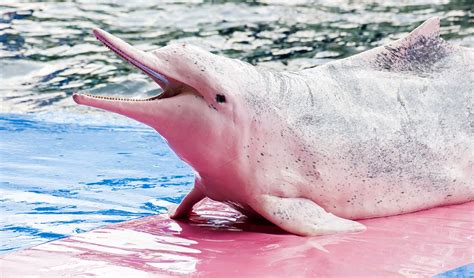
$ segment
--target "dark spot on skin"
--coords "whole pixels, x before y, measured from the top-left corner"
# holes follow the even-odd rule
[[[260,153],[261,156],[264,156],[264,153]]]
[[[221,94],[216,94],[216,102],[220,103],[224,103],[226,102],[226,98],[225,95]]]
[[[437,36],[432,35],[430,36],[418,36],[411,39],[411,43],[393,47],[391,46],[385,46],[383,51],[376,56],[375,64],[379,69],[393,71],[409,71],[422,73],[432,70],[434,64],[445,57],[449,54],[449,49],[444,41],[439,39]]]

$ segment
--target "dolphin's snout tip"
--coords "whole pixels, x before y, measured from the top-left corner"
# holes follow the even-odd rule
[[[103,36],[108,33],[107,32],[97,27],[93,27],[95,28],[92,28],[92,33],[95,37],[99,39],[99,37],[103,37]]]
[[[95,35],[101,31],[103,31],[101,29],[97,27],[93,27],[92,29],[92,33]]]
[[[73,99],[75,103],[80,104],[81,104],[81,100],[82,96],[80,93],[74,93],[72,96]]]
[[[98,29],[98,28],[93,28],[92,31],[92,35],[94,35],[97,39]]]

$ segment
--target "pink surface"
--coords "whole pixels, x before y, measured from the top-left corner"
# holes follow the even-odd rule
[[[366,232],[355,234],[345,234],[308,238],[287,234],[270,224],[249,222],[244,216],[220,204],[205,200],[188,222],[170,220],[166,215],[153,216],[109,226],[0,257],[0,277],[18,277],[28,275],[46,276],[99,276],[122,277],[129,275],[135,277],[155,275],[164,276],[177,274],[212,277],[246,276],[250,275],[267,276],[313,276],[317,275],[346,276],[368,275],[375,276],[424,276],[436,274],[460,266],[474,262],[474,202],[438,208],[405,215],[360,221],[369,227]]]

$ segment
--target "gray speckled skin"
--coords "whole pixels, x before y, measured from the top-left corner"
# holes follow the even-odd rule
[[[439,19],[433,17],[404,38],[384,46],[312,69],[299,72],[275,72],[216,55],[185,44],[167,46],[152,53],[142,52],[102,30],[94,31],[99,40],[123,58],[140,68],[165,89],[165,94],[143,101],[135,101],[77,94],[73,97],[76,102],[122,114],[151,126],[167,139],[172,149],[196,170],[196,182],[194,188],[170,215],[175,218],[186,216],[204,196],[227,203],[248,214],[257,214],[290,232],[302,235],[318,235],[339,232],[364,230],[364,226],[352,220],[400,214],[438,206],[474,200],[474,139],[473,132],[474,50],[452,46],[439,38]]]
[[[474,50],[451,46],[439,38],[438,29],[427,29],[422,27],[403,40],[349,58],[297,73],[274,73],[266,71],[259,72],[267,88],[257,94],[247,94],[250,106],[255,108],[255,119],[273,119],[273,123],[266,122],[256,125],[257,131],[251,134],[266,134],[250,140],[251,153],[259,160],[260,170],[253,179],[258,180],[262,174],[268,184],[268,177],[274,178],[271,194],[287,197],[304,197],[310,199],[328,211],[345,218],[358,219],[399,214],[442,205],[464,202],[474,199],[473,137]],[[282,147],[281,140],[289,140]],[[277,165],[281,170],[270,168]],[[266,157],[258,157],[263,152]]]

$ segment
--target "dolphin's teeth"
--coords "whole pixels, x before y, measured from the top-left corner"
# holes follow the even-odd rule
[[[95,95],[88,93],[80,93],[81,95],[92,98],[104,100],[115,101],[123,101],[136,102],[140,102],[151,101],[157,99],[156,97],[152,97],[144,99],[130,98],[115,97],[107,96]]]

